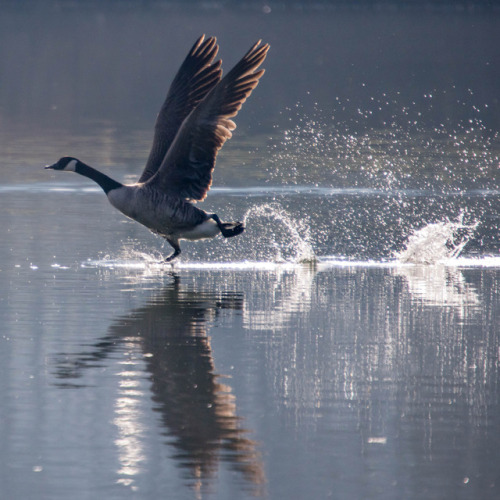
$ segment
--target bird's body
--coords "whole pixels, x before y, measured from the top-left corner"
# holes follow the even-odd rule
[[[112,205],[128,217],[142,224],[155,233],[169,240],[189,239],[193,240],[213,237],[220,233],[217,223],[204,211],[185,199],[177,196],[170,195],[144,184],[125,186],[109,192],[108,199]]]
[[[165,260],[170,261],[180,253],[179,239],[195,240],[214,237],[221,232],[225,238],[243,233],[244,227],[240,222],[222,223],[216,214],[210,214],[194,206],[195,201],[203,201],[210,187],[217,153],[236,126],[229,118],[234,117],[257,84],[264,71],[257,69],[265,59],[269,46],[256,43],[226,77],[221,79],[221,61],[213,62],[218,50],[215,39],[202,36],[194,45],[175,77],[156,121],[154,141],[144,170],[137,183],[127,185],[122,184],[75,158],[63,157],[56,163],[45,168],[76,172],[93,180],[101,186],[111,204],[126,216],[144,225],[153,232],[165,238],[174,249],[174,253]]]

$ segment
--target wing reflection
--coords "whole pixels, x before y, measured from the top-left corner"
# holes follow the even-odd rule
[[[70,379],[81,377],[84,369],[100,365],[116,351],[126,352],[129,356],[121,362],[123,370],[120,374],[120,390],[116,404],[116,417],[114,421],[118,428],[120,437],[116,443],[121,453],[119,475],[123,476],[119,482],[130,485],[143,460],[138,440],[143,432],[138,423],[137,395],[140,390],[140,377],[144,378],[144,363],[150,376],[152,397],[161,418],[169,444],[175,448],[174,458],[185,471],[188,481],[197,489],[205,488],[215,474],[221,461],[227,462],[232,469],[240,472],[251,489],[256,493],[265,481],[263,467],[255,441],[248,438],[248,431],[242,427],[242,419],[237,416],[236,402],[230,387],[222,382],[215,370],[212,348],[208,334],[211,324],[222,309],[241,310],[243,306],[243,294],[229,292],[197,291],[182,286],[179,279],[175,278],[173,283],[167,286],[142,307],[133,310],[113,323],[105,337],[88,351],[74,356],[63,355],[57,363],[56,372],[58,377],[65,380],[65,385],[70,385]]]

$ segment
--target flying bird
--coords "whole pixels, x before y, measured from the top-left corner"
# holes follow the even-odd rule
[[[221,60],[214,62],[218,49],[216,38],[202,35],[195,43],[175,76],[156,120],[153,142],[145,167],[138,181],[132,184],[122,184],[76,158],[65,156],[45,169],[76,172],[95,181],[103,190],[111,204],[121,212],[167,240],[174,250],[164,261],[169,262],[181,254],[180,239],[195,240],[214,237],[220,233],[226,238],[240,235],[245,229],[243,222],[222,222],[216,213],[206,213],[194,204],[205,199],[212,183],[212,176],[218,151],[231,136],[236,126],[232,120],[258,83],[264,72],[260,67],[270,49],[268,44],[255,43],[227,75],[222,78]]]

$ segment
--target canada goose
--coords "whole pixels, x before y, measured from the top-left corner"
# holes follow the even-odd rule
[[[116,181],[73,157],[63,157],[56,163],[44,168],[76,172],[91,179],[101,186],[112,205],[124,214],[165,238],[175,251],[164,260],[170,261],[181,253],[179,240],[184,239],[194,240],[214,237],[221,232],[225,238],[241,234],[245,228],[242,222],[223,223],[216,214],[210,214],[196,207],[193,203],[204,200],[212,182],[212,175],[218,151],[231,136],[236,126],[230,118],[236,116],[242,105],[257,85],[265,70],[258,68],[264,60],[269,49],[269,44],[255,43],[245,55],[222,80],[221,61],[213,62],[218,51],[215,36],[204,40],[204,34],[196,42],[182,64],[171,85],[156,121],[153,143],[146,165],[137,183],[125,185]]]

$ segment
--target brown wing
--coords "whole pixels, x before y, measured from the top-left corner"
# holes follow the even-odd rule
[[[192,112],[183,123],[157,174],[149,181],[163,190],[188,199],[201,201],[205,198],[212,182],[212,172],[214,168],[217,152],[232,135],[230,131],[236,128],[235,123],[228,118],[234,117],[257,84],[265,70],[257,70],[264,60],[269,49],[269,44],[261,45],[259,40]]]
[[[153,143],[145,168],[138,182],[145,182],[157,172],[184,119],[205,97],[220,80],[222,73],[220,60],[212,64],[213,60],[217,54],[218,48],[215,37],[211,37],[204,41],[204,34],[195,43],[182,64],[171,85],[164,103],[161,108],[156,121]]]

